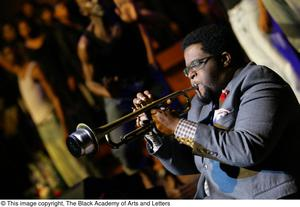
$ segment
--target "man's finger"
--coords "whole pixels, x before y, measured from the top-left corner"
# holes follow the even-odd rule
[[[146,101],[147,99],[147,97],[142,93],[138,93],[137,96],[137,98],[143,101]]]
[[[133,103],[136,108],[140,108],[141,106],[141,100],[138,98],[134,98],[133,101]]]
[[[152,109],[151,111],[151,115],[153,115],[157,114],[161,112],[161,110],[157,109]]]
[[[144,93],[151,101],[152,99],[152,94],[147,90],[145,90]]]

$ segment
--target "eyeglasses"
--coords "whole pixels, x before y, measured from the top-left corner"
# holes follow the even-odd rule
[[[209,57],[205,57],[200,59],[196,59],[192,61],[190,65],[185,68],[184,68],[183,72],[186,77],[188,77],[190,70],[194,70],[195,71],[202,69],[206,64],[210,58],[215,57],[213,56],[207,56]]]

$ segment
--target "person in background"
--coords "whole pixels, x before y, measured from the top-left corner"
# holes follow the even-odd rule
[[[296,1],[290,0],[276,0],[272,1],[268,0],[260,0],[266,8],[268,12],[277,23],[287,38],[290,43],[293,47],[299,54],[300,50],[300,21],[299,10],[294,10],[293,7],[294,4],[299,6],[299,2],[296,3]]]
[[[244,63],[241,51],[231,30],[227,26],[209,25],[197,29],[186,36],[183,42],[184,55],[186,67],[183,72],[195,88],[196,94],[193,98],[191,108],[186,118],[178,118],[171,110],[157,109],[151,110],[151,116],[159,133],[149,132],[146,136],[148,152],[158,158],[168,170],[175,174],[190,174],[201,173],[195,198],[208,199],[264,199],[299,198],[299,170],[297,166],[300,143],[298,130],[294,130],[300,125],[300,110],[298,101],[290,86],[278,75],[267,67],[253,63]],[[152,100],[152,95],[148,90],[137,94],[132,102],[137,110]],[[143,126],[147,118],[143,113],[136,120],[138,126]]]
[[[65,183],[60,183],[58,178],[52,188],[60,188],[66,184],[69,188],[81,181],[88,176],[88,175],[84,167],[69,153],[65,144],[65,137],[67,137],[68,133],[63,112],[61,106],[60,101],[47,81],[42,72],[38,63],[27,58],[24,53],[24,49],[17,47],[4,47],[0,56],[0,64],[3,68],[17,76],[19,89],[26,108],[38,130],[41,139],[54,165]]]
[[[299,32],[300,18],[297,18],[297,13],[293,9],[293,5],[289,3],[294,3],[294,1],[286,1],[282,0],[274,1],[265,1],[259,0],[261,10],[265,10],[266,15],[260,16],[260,25],[266,25],[269,36],[271,41],[274,46],[287,61],[291,64],[293,71],[289,76],[293,77],[295,81],[296,88],[299,92],[300,88],[300,60],[299,56],[300,46],[300,36]],[[265,31],[263,26],[260,30]]]
[[[18,34],[14,25],[12,22],[7,21],[2,25],[1,26],[1,30],[0,32],[1,36],[1,40],[0,47],[3,47],[9,45],[14,45],[18,43],[19,39]]]
[[[271,23],[270,19],[268,18],[268,14],[261,0],[251,1],[253,0],[223,0],[222,2],[225,7],[227,11],[228,19],[233,30],[239,42],[243,48],[250,60],[258,64],[267,66],[273,70],[281,76],[290,85],[297,97],[298,101],[300,100],[300,95],[298,87],[299,83],[299,79],[296,72],[297,68],[293,69],[292,65],[277,49],[274,44],[271,40],[269,32],[271,31],[270,23]]]
[[[25,0],[21,2],[19,13],[17,14],[19,18],[34,19],[36,14],[36,9],[37,5],[35,1],[27,0]]]
[[[81,64],[85,83],[90,92],[98,99],[102,100],[107,122],[111,122],[131,112],[131,98],[137,90],[142,89],[147,82],[149,68],[146,51],[138,29],[135,25],[122,22],[114,12],[114,6],[111,2],[107,4],[101,4],[97,1],[81,0],[76,0],[79,6],[83,15],[89,17],[90,23],[85,32],[80,39],[78,45],[78,54]],[[146,165],[141,139],[121,146],[117,149],[112,150],[113,155],[118,159],[127,175],[131,175],[137,172]],[[111,131],[110,135],[112,142],[119,142],[121,137],[134,128],[134,123],[130,123]]]
[[[31,123],[24,119],[25,115],[24,114],[18,105],[18,100],[19,96],[16,78],[11,74],[1,68],[0,71],[0,162],[3,170],[0,173],[0,186],[1,184],[0,195],[0,199],[21,199],[25,198],[25,192],[30,185],[29,174],[27,167],[27,163],[31,160],[34,147],[31,134],[27,130]],[[27,139],[23,139],[24,134]],[[6,158],[9,154],[9,159]]]

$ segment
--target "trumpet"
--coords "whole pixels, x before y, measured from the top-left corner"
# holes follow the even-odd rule
[[[178,116],[182,116],[188,112],[190,108],[191,104],[191,100],[188,94],[189,91],[195,90],[195,87],[191,87],[186,89],[174,92],[150,103],[141,108],[118,119],[112,122],[99,127],[92,130],[90,127],[83,123],[77,124],[76,131],[69,135],[66,141],[67,147],[70,152],[73,156],[78,157],[90,154],[96,153],[99,149],[99,143],[104,137],[106,141],[112,148],[117,148],[123,144],[140,137],[146,133],[153,129],[154,125],[150,122],[147,126],[140,127],[126,134],[121,137],[119,142],[115,142],[110,139],[109,134],[111,131],[124,124],[137,118],[140,114],[149,112],[151,109],[163,107],[163,106],[167,105],[167,101],[171,99],[175,99],[181,96],[185,98],[186,102],[184,103],[184,107]]]

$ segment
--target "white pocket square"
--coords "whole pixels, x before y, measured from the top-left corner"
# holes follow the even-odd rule
[[[215,110],[213,119],[213,123],[215,123],[221,118],[229,114],[230,113],[232,112],[228,110],[223,108],[221,108],[216,110]]]

